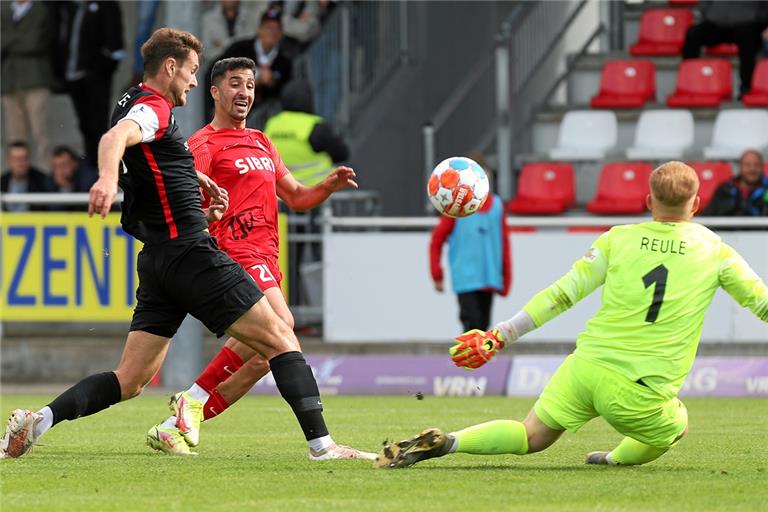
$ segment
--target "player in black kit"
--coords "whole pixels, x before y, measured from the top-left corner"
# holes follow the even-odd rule
[[[190,33],[164,28],[157,30],[142,48],[145,82],[123,94],[114,111],[111,128],[101,139],[98,150],[99,178],[90,190],[89,214],[108,215],[119,184],[125,195],[121,220],[124,230],[145,243],[137,262],[139,279],[137,302],[121,361],[115,371],[93,374],[74,385],[37,412],[20,408],[12,412],[0,445],[0,457],[19,457],[27,452],[43,433],[59,422],[93,414],[119,402],[137,396],[161,366],[172,337],[188,312],[199,319],[219,337],[226,333],[246,343],[268,360],[279,391],[292,408],[308,441],[315,443],[315,459],[346,458],[372,458],[376,456],[334,444],[324,422],[318,387],[292,330],[278,316],[245,270],[221,251],[207,230],[208,221],[219,220],[227,205],[228,195],[203,174],[195,172],[193,160],[172,114],[172,107],[185,105],[188,92],[197,85],[195,74],[199,67],[200,42]],[[211,206],[205,212],[201,209],[200,186],[212,196]]]

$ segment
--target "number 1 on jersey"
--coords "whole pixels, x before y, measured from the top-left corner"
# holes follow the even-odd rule
[[[668,272],[667,268],[662,263],[642,277],[643,282],[646,288],[655,283],[655,286],[652,303],[648,310],[645,321],[653,324],[657,320],[661,306],[663,302]]]

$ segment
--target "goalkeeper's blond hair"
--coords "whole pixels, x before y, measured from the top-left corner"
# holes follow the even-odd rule
[[[649,181],[651,195],[663,206],[673,208],[685,207],[697,194],[699,189],[699,180],[697,174],[691,167],[680,161],[670,161],[659,166],[651,173]]]

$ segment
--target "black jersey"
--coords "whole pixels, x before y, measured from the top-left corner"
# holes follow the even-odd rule
[[[126,148],[122,161],[123,165],[119,178],[119,184],[124,192],[121,222],[124,230],[146,244],[156,244],[197,232],[207,228],[207,221],[201,207],[201,196],[193,158],[172,114],[172,103],[156,91],[142,84],[126,92],[118,102],[112,116],[112,126],[128,118],[138,124],[142,133],[142,143]]]

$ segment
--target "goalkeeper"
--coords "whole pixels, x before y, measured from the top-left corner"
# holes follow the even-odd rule
[[[690,221],[699,206],[698,179],[692,168],[680,162],[667,162],[652,172],[650,179],[650,193],[646,202],[652,213],[653,221],[616,227],[601,236],[567,274],[534,297],[519,313],[487,332],[475,330],[460,336],[451,351],[455,365],[470,369],[479,368],[507,344],[552,319],[604,284],[601,307],[577,340],[577,346],[552,377],[524,421],[498,420],[477,425],[449,434],[431,428],[410,439],[383,447],[374,466],[396,468],[456,452],[486,455],[535,453],[550,447],[566,430],[574,432],[599,415],[625,437],[613,450],[588,453],[587,464],[636,465],[651,462],[665,453],[687,433],[687,410],[676,396],[695,358],[705,313],[717,288],[721,287],[743,306],[768,323],[768,287],[733,248],[708,229]]]

